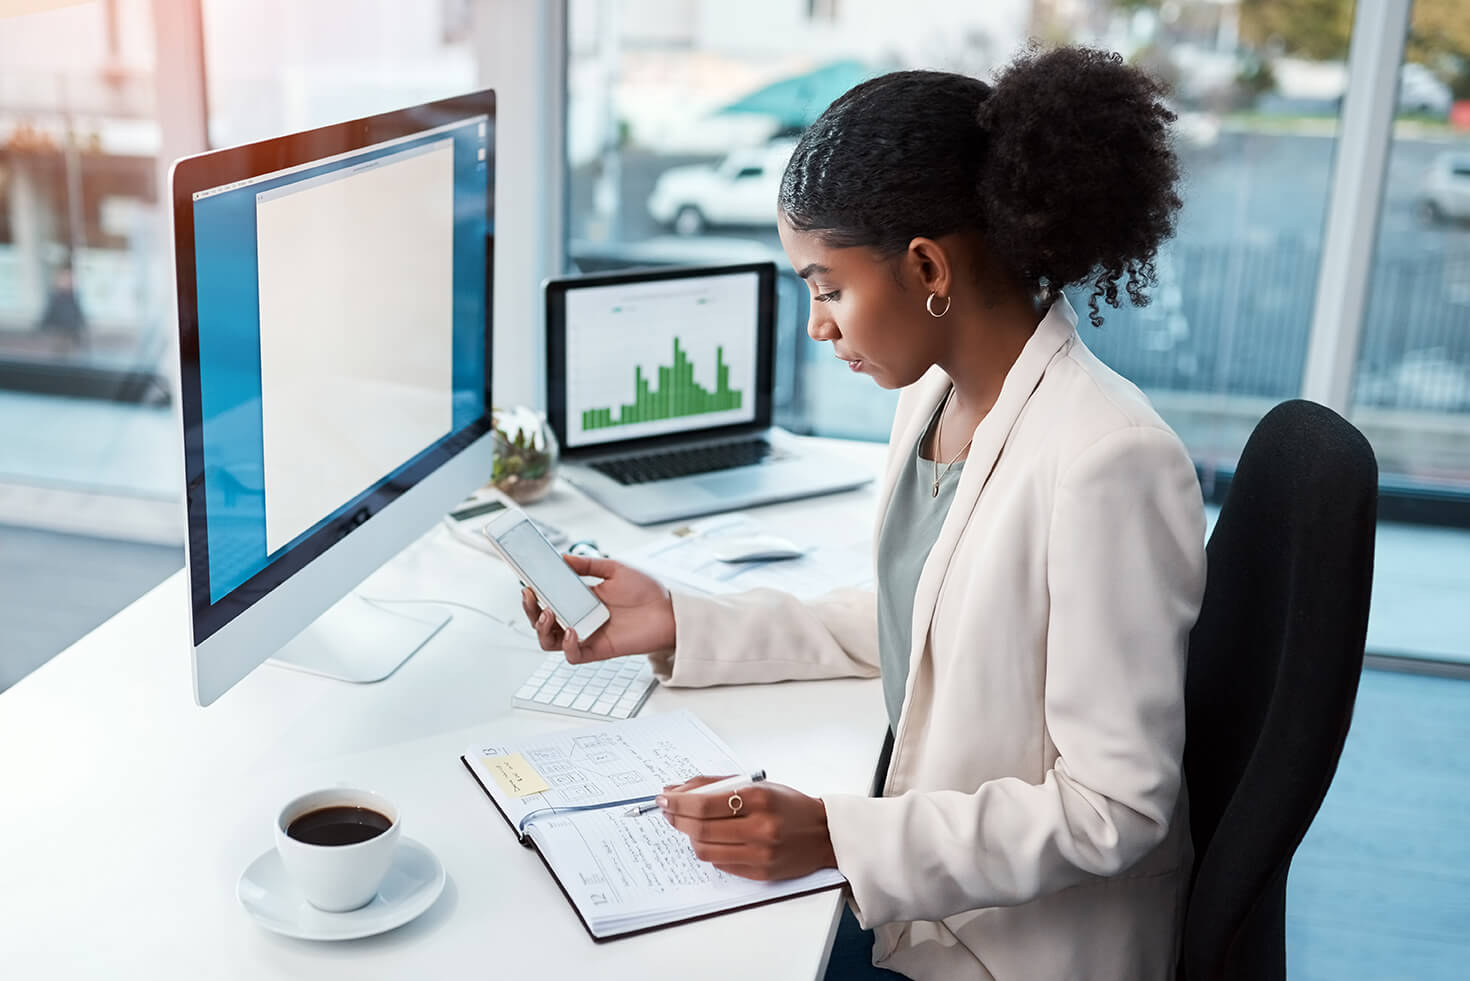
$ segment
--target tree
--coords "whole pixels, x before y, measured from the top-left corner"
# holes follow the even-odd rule
[[[1241,35],[1258,48],[1279,44],[1283,52],[1320,60],[1344,60],[1347,56],[1350,44],[1354,6],[1353,0],[1240,0]],[[1421,63],[1441,72],[1446,71],[1445,61],[1470,59],[1470,20],[1463,0],[1413,0],[1405,61]]]
[[[1408,39],[1405,52],[1405,61],[1425,64],[1449,83],[1456,98],[1470,98],[1470,18],[1461,0],[1414,0]]]
[[[1354,2],[1350,0],[1240,0],[1241,36],[1257,48],[1280,46],[1281,52],[1318,60],[1343,60],[1347,57],[1351,36]]]

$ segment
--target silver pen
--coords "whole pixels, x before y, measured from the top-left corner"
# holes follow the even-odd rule
[[[748,774],[739,774],[684,792],[694,794],[710,794],[736,790],[766,780],[766,772],[762,769]],[[657,798],[635,805],[625,812],[625,816],[630,817],[642,815],[658,809]]]

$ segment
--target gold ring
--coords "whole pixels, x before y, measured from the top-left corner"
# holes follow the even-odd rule
[[[729,796],[728,803],[733,817],[738,815],[743,806],[743,801],[739,794],[736,793]]]

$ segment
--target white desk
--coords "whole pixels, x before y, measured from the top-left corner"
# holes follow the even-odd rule
[[[178,573],[0,697],[0,974],[9,979],[80,977],[519,978],[523,979],[814,978],[823,966],[841,899],[829,892],[600,945],[592,943],[535,853],[520,846],[457,760],[463,748],[494,732],[518,737],[577,724],[577,720],[510,709],[510,696],[542,656],[532,639],[467,610],[443,606],[455,619],[388,680],[360,687],[273,667],[259,668],[209,709],[197,709],[190,694],[185,582]],[[447,867],[448,885],[436,906],[410,925],[376,938],[329,944],[291,940],[262,930],[239,908],[233,891],[242,868],[271,845],[271,823],[279,805],[298,791],[340,781],[375,787],[400,803],[405,834],[429,845]],[[656,689],[643,713],[690,707],[727,740],[741,758],[808,793],[867,791],[886,723],[877,681],[842,680],[701,690]],[[435,528],[361,586],[366,596],[450,599],[515,616],[519,593],[504,567]],[[872,485],[858,492],[757,509],[763,521],[801,540],[831,521],[866,536],[874,507]],[[532,511],[615,554],[664,531],[629,526],[562,486]],[[881,446],[821,440],[824,445],[880,466]]]

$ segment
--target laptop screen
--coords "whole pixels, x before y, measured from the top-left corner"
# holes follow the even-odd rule
[[[558,327],[564,398],[558,429],[568,449],[756,422],[761,384],[770,376],[760,366],[762,317],[769,316],[769,284],[762,284],[762,269],[747,266],[692,275],[662,274],[600,278],[581,284],[565,281],[553,285],[562,292],[552,307],[560,316]]]

